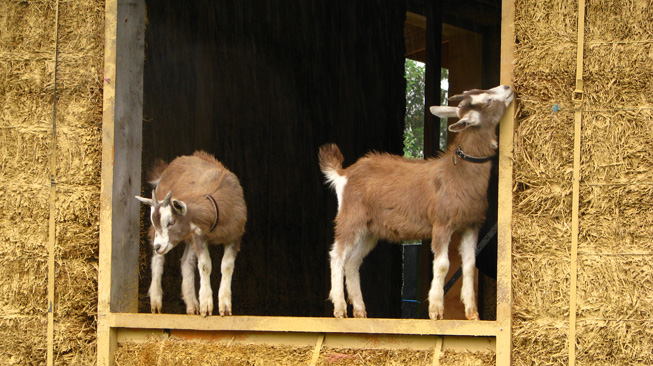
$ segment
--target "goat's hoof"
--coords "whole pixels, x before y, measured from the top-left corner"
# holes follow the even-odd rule
[[[200,305],[200,314],[203,318],[204,317],[212,315],[213,311],[213,304],[211,303],[208,304]]]
[[[469,320],[480,320],[479,315],[477,311],[472,311],[474,312],[470,312],[466,313],[466,318]]]
[[[355,318],[367,318],[367,314],[365,310],[354,310],[354,314],[353,314]]]
[[[155,301],[151,302],[151,313],[153,314],[157,314],[155,313],[161,314],[162,305],[161,302],[158,302]]]
[[[219,312],[220,316],[231,316],[232,314],[231,304],[224,304],[220,306],[219,307]]]
[[[442,304],[438,305],[437,304],[429,307],[429,315],[430,319],[435,320],[443,320],[444,318],[444,307]]]
[[[334,311],[334,317],[337,318],[347,318],[347,314],[346,311]]]
[[[429,314],[430,319],[435,320],[443,320],[444,318],[443,314],[439,313],[435,313],[431,312]]]

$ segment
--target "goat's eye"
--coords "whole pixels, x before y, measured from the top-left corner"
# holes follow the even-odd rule
[[[175,220],[172,220],[167,223],[167,227],[173,226],[175,224]]]

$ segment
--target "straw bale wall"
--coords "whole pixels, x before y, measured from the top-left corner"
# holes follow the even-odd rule
[[[154,365],[254,365],[258,366],[275,365],[308,365],[313,357],[314,347],[278,346],[196,340],[186,340],[172,338],[159,340],[151,339],[142,343],[129,342],[121,343],[116,353],[116,364],[121,366]],[[322,347],[317,362],[317,366],[364,365],[426,366],[433,364],[433,350],[416,350],[346,349]],[[439,357],[439,365],[446,366],[460,365],[477,366],[493,365],[495,361],[495,352],[477,352],[444,350]]]
[[[653,171],[652,167],[653,145],[653,14],[650,0],[617,1],[586,0],[582,118],[579,211],[578,266],[576,308],[570,310],[570,294],[574,112],[572,93],[575,87],[578,2],[574,0],[517,0],[515,19],[516,44],[515,57],[515,83],[520,100],[515,136],[513,243],[514,249],[513,278],[513,360],[515,365],[564,364],[569,363],[568,338],[570,330],[569,315],[572,310],[577,314],[575,329],[576,357],[578,364],[653,364],[651,310],[653,306],[653,284],[651,280],[653,252]]]
[[[0,364],[45,364],[47,337],[48,230],[50,189],[50,150],[52,145],[53,103],[54,96],[56,0],[31,1],[1,0],[0,5],[0,188],[0,329]],[[55,246],[54,356],[55,364],[93,365],[95,357],[95,321],[97,297],[97,260],[101,140],[102,76],[104,17],[104,2],[92,0],[60,0],[59,5],[59,29],[56,95],[56,147]]]

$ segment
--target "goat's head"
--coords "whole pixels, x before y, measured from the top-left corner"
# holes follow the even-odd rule
[[[487,90],[474,89],[449,98],[449,102],[460,102],[457,107],[449,106],[434,106],[430,107],[431,113],[441,118],[459,118],[459,121],[449,126],[449,131],[454,132],[460,132],[466,128],[475,126],[480,127],[495,128],[501,119],[505,111],[509,105],[514,99],[514,91],[510,86],[504,85]]]
[[[154,236],[151,240],[154,250],[161,255],[165,254],[173,248],[188,236],[191,230],[190,223],[187,217],[188,208],[184,202],[176,199],[171,199],[172,191],[167,194],[163,201],[157,201],[155,190],[153,190],[151,199],[138,196],[135,197],[143,203],[148,204],[151,208],[151,212],[150,216],[152,225],[154,229]]]

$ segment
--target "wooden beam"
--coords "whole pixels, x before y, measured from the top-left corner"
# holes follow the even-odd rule
[[[513,164],[513,148],[515,109],[516,101],[511,104],[500,123],[499,171],[498,210],[497,228],[498,232],[497,289],[497,321],[500,330],[497,335],[496,360],[497,365],[511,365],[512,347],[512,247],[512,186]],[[507,85],[513,85],[514,35],[514,17],[515,11],[514,0],[503,0],[501,28],[501,43],[500,82]]]
[[[217,316],[205,317],[181,314],[151,314],[115,313],[108,317],[109,324],[115,328],[183,329],[232,331],[303,332],[311,333],[374,334],[443,335],[495,337],[499,332],[497,321],[442,320],[436,321],[424,319],[374,319],[368,318],[362,319],[354,318],[340,319],[336,318],[240,316],[222,317]]]
[[[107,322],[111,312],[137,312],[138,295],[139,225],[139,203],[132,197],[140,193],[142,122],[145,4],[144,0],[107,0],[105,4],[105,41],[102,146],[102,157],[100,203],[100,235],[98,289],[98,338],[97,365],[113,365],[116,343],[116,331]]]
[[[315,355],[315,350],[323,348],[373,349],[382,350],[396,349],[420,351],[427,350],[437,351],[450,350],[456,352],[468,351],[473,352],[483,352],[496,349],[495,337],[451,336],[416,335],[390,334],[371,334],[313,333],[304,333],[280,331],[265,332],[244,330],[240,331],[208,331],[149,329],[116,328],[118,333],[117,338],[119,343],[127,342],[142,343],[149,341],[171,337],[187,340],[204,340],[214,342],[260,345],[282,345],[294,347],[314,347],[313,355]],[[439,360],[439,356],[434,358]]]

